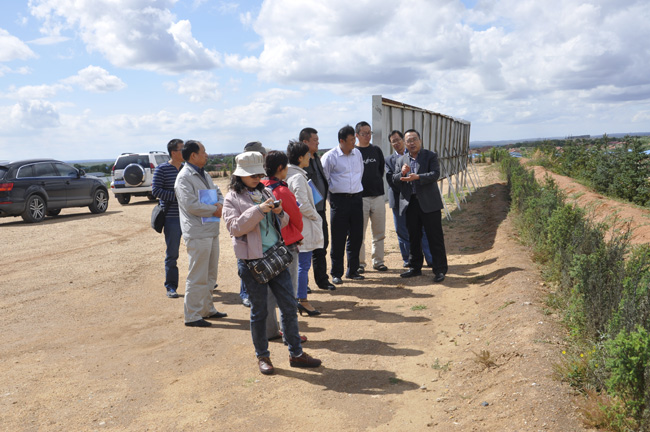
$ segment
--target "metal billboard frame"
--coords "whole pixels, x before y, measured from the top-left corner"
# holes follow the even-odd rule
[[[393,151],[388,139],[388,134],[394,130],[404,131],[413,128],[421,134],[423,148],[436,152],[439,158],[441,171],[439,182],[439,189],[443,199],[444,209],[447,218],[451,219],[450,213],[445,202],[443,188],[446,180],[448,188],[448,196],[453,198],[458,208],[461,208],[460,202],[466,202],[465,193],[471,194],[471,187],[475,191],[480,184],[478,173],[469,154],[469,146],[471,122],[456,118],[385,98],[380,95],[372,95],[372,117],[373,143],[381,148],[385,155],[390,155]]]

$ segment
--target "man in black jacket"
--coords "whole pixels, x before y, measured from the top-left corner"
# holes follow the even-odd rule
[[[424,228],[432,255],[432,262],[434,277],[434,282],[443,282],[448,269],[441,219],[441,211],[443,207],[442,199],[437,184],[440,174],[440,167],[436,153],[422,148],[420,133],[413,129],[405,131],[405,141],[408,152],[398,159],[395,166],[394,183],[400,189],[399,204],[400,213],[406,212],[406,217],[409,234],[410,244],[409,263],[410,269],[399,276],[406,278],[422,275],[423,255],[421,245],[421,233]]]
[[[326,200],[328,192],[328,184],[325,178],[320,158],[317,153],[319,144],[318,132],[313,128],[308,127],[301,130],[298,140],[308,145],[311,156],[309,166],[305,168],[308,177],[322,196],[322,200],[315,204],[316,209],[322,220],[322,228],[324,239],[323,248],[315,249],[312,254],[312,258],[314,279],[318,287],[325,290],[335,290],[335,286],[330,283],[327,271],[327,261],[326,256],[327,248],[329,244],[328,225],[326,217]]]

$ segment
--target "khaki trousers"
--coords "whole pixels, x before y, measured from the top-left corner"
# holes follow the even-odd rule
[[[361,245],[359,260],[359,267],[366,267],[365,252],[365,238],[369,220],[371,224],[372,240],[372,267],[384,264],[384,247],[386,215],[385,199],[382,194],[381,196],[363,197],[363,227],[364,239]]]
[[[218,272],[219,250],[219,237],[211,237],[209,238],[190,239],[185,241],[189,259],[189,267],[187,276],[184,300],[184,314],[185,322],[194,322],[217,312],[214,306],[212,298],[212,291],[216,282]]]

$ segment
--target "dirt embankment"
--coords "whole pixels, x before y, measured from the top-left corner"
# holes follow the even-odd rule
[[[544,314],[545,288],[527,250],[517,240],[508,217],[506,187],[492,167],[480,167],[482,185],[444,227],[450,267],[445,283],[433,284],[431,275],[401,280],[401,259],[389,212],[387,218],[386,273],[366,272],[366,281],[346,282],[333,293],[315,289],[309,300],[324,313],[319,317],[299,318],[301,333],[309,337],[304,350],[323,360],[323,367],[313,370],[290,369],[287,350],[281,342],[270,343],[277,375],[264,377],[258,372],[249,332],[248,312],[239,302],[239,285],[231,243],[222,226],[219,288],[214,297],[218,309],[230,315],[206,329],[184,327],[181,299],[166,299],[163,286],[164,240],[147,226],[152,204],[143,199],[122,207],[113,199],[106,214],[92,216],[84,209],[63,211],[61,216],[33,226],[16,219],[0,220],[2,272],[0,283],[3,343],[0,355],[0,429],[10,431],[126,430],[139,431],[219,430],[404,431],[584,431],[570,388],[552,379],[552,365],[561,355],[564,334],[556,316]],[[181,279],[186,275],[187,257],[181,245]]]

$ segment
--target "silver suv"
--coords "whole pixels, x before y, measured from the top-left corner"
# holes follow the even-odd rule
[[[112,172],[111,190],[112,190],[120,204],[125,205],[129,203],[131,196],[146,196],[152,201],[156,199],[152,194],[152,187],[153,173],[156,167],[170,159],[167,153],[159,151],[152,151],[148,153],[122,153],[117,159],[113,167]]]

